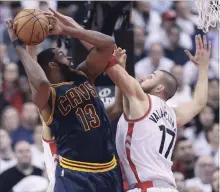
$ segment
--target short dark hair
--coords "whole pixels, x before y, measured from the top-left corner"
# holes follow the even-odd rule
[[[48,66],[49,62],[51,62],[54,58],[55,55],[53,51],[55,48],[49,48],[45,50],[44,50],[37,55],[37,61],[44,71],[47,66]]]
[[[167,100],[171,98],[175,95],[176,92],[178,87],[178,83],[176,78],[170,73],[164,70],[160,70],[160,71],[164,73],[163,74],[162,83],[163,83],[165,87],[164,94],[165,99]]]

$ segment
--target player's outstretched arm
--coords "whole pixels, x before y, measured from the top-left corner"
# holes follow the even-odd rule
[[[23,64],[28,77],[29,83],[33,86],[32,93],[33,100],[36,105],[39,109],[40,110],[42,110],[45,105],[47,104],[50,92],[49,83],[49,82],[44,72],[37,62],[33,60],[31,56],[28,53],[21,45],[17,44],[15,47],[18,55],[20,58]],[[18,40],[13,28],[13,23],[11,19],[7,21],[8,29],[9,36],[12,42]]]
[[[203,41],[200,35],[195,36],[196,46],[196,52],[195,56],[192,56],[190,52],[186,50],[185,52],[189,57],[192,62],[197,66],[198,70],[198,78],[196,86],[194,93],[193,100],[182,105],[176,108],[175,108],[177,119],[178,126],[180,127],[191,121],[197,114],[201,112],[201,110],[205,107],[207,103],[208,91],[208,67],[210,62],[211,42],[207,43],[207,40],[205,34],[203,37]]]
[[[115,87],[115,99],[114,103],[110,105],[107,107],[106,108],[107,113],[110,120],[114,120],[122,114],[123,110],[123,98],[121,90],[116,86]],[[121,48],[117,48],[114,52],[113,56],[114,55],[116,59],[116,62],[120,65],[125,69],[126,63],[126,57],[122,57],[123,54],[125,54],[126,50],[122,50]]]

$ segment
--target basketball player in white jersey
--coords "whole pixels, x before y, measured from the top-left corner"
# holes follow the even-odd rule
[[[196,53],[193,57],[189,51],[184,51],[198,68],[198,79],[194,94],[193,100],[174,109],[165,104],[167,100],[173,97],[177,89],[177,82],[174,76],[165,71],[156,71],[148,77],[142,79],[139,83],[124,70],[121,66],[117,64],[110,68],[106,71],[109,76],[122,92],[123,96],[123,107],[124,113],[119,120],[118,125],[116,139],[116,145],[119,157],[128,183],[131,191],[150,192],[176,192],[176,186],[173,174],[171,170],[172,163],[171,158],[177,135],[177,127],[182,126],[192,120],[205,106],[207,102],[208,84],[208,68],[210,57],[211,44],[207,42],[206,37],[196,36]],[[121,61],[126,60],[126,55],[121,56]]]

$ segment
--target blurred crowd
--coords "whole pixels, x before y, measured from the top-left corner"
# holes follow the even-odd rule
[[[10,17],[14,18],[18,12],[25,8],[39,8],[46,11],[49,6],[69,16],[73,16],[73,12],[77,10],[77,5],[73,4],[69,2],[65,4],[54,0],[48,1],[26,1],[19,2],[0,1],[0,186],[2,186],[2,178],[8,178],[7,181],[13,188],[12,192],[44,192],[48,184],[47,176],[45,172],[45,169],[41,139],[41,130],[42,126],[37,109],[31,101],[31,94],[29,84],[23,68],[10,41],[5,24],[5,19]],[[194,39],[196,34],[203,34],[197,29],[198,17],[194,3],[189,1],[173,1],[147,0],[146,1],[134,2],[130,17],[130,22],[134,32],[134,62],[135,77],[139,79],[149,75],[154,71],[161,69],[170,72],[177,78],[179,85],[177,92],[173,98],[168,101],[168,104],[174,107],[191,100],[193,96],[193,92],[197,79],[197,69],[189,60],[183,51],[187,49],[194,53],[195,49],[195,44]],[[209,68],[208,104],[200,114],[191,122],[186,126],[179,129],[179,134],[173,156],[174,163],[173,168],[174,174],[179,192],[215,192],[219,191],[219,79],[219,61],[220,51],[218,46],[219,42],[219,31],[214,28],[210,28],[207,38],[212,42],[212,50]],[[46,48],[56,46],[56,40],[49,37],[38,47],[39,51]]]

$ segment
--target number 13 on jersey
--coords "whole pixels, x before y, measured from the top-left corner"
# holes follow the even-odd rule
[[[89,131],[91,127],[94,128],[96,128],[100,126],[100,120],[96,112],[95,107],[91,104],[89,104],[84,107],[85,108],[78,107],[76,111],[76,115],[78,116],[82,123],[85,131]],[[89,116],[89,120],[88,118]]]

